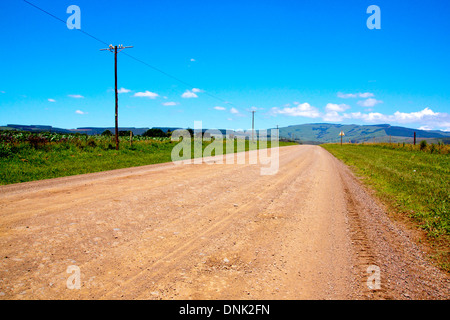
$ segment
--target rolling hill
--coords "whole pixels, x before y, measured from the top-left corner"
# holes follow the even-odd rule
[[[339,134],[342,130],[345,134],[343,141],[348,142],[349,140],[354,143],[369,142],[413,142],[414,132],[416,132],[417,141],[427,139],[430,143],[440,141],[446,143],[450,143],[450,132],[435,130],[429,131],[396,126],[392,126],[388,124],[370,125],[356,125],[352,124],[346,125],[340,124],[318,123],[297,125],[279,128],[281,138],[291,139],[306,144],[315,144],[337,142],[341,141]]]

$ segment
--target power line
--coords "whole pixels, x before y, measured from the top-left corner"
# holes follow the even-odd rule
[[[123,54],[136,61],[174,80],[190,88],[194,88],[197,87],[168,73],[146,62],[127,53],[123,53]],[[67,25],[66,21],[39,7],[36,5],[26,0],[22,0],[27,4],[37,9],[51,17]],[[75,29],[97,41],[109,47],[108,43],[89,33],[85,31],[80,29]],[[236,106],[228,101],[208,92],[203,90],[204,94],[222,102],[236,107]]]
[[[59,21],[67,25],[67,22],[64,20],[41,8],[30,2],[26,0],[22,0],[26,3],[41,11]],[[108,45],[107,43],[100,39],[80,29],[75,29],[90,37],[94,39],[99,42],[104,43],[102,44]]]
[[[129,54],[125,53],[123,54],[134,60],[158,72],[165,75],[170,78],[177,81],[178,82],[183,84],[187,87],[191,88],[195,88],[195,85],[191,84],[172,75],[152,65],[148,64],[148,63]],[[234,106],[233,104],[221,98],[206,91],[203,91],[205,94],[224,103]]]

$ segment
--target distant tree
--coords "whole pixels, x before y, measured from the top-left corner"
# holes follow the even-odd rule
[[[143,133],[142,136],[147,137],[167,137],[167,134],[163,131],[160,129],[156,128],[152,128]]]
[[[129,130],[127,131],[119,131],[118,135],[121,136],[129,136],[131,131]]]
[[[112,132],[110,130],[106,130],[104,131],[103,131],[101,135],[104,136],[112,136]]]

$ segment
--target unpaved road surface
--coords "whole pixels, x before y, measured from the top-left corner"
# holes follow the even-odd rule
[[[0,299],[449,299],[449,277],[431,265],[426,259],[422,248],[415,244],[412,234],[389,219],[387,214],[344,165],[319,146],[293,146],[280,148],[280,168],[276,175],[260,175],[260,165],[244,164],[194,164],[177,166],[171,163],[76,176],[0,187]],[[380,289],[370,289],[367,284],[368,277],[375,281],[377,274],[366,271],[378,269]],[[77,272],[67,273],[69,265],[79,269],[80,289],[73,289]]]

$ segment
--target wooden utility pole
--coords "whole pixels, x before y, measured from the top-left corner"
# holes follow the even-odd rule
[[[115,132],[116,150],[119,150],[118,126],[118,91],[117,86],[118,88],[117,73],[117,54],[121,51],[126,48],[132,48],[132,46],[128,46],[124,47],[123,45],[116,46],[110,45],[109,47],[104,49],[100,49],[100,51],[105,51],[107,50],[111,52],[114,52],[114,58],[115,64],[114,62],[115,78]],[[119,49],[120,51],[117,50]]]
[[[416,132],[414,132],[414,145],[416,145]]]
[[[114,49],[114,57],[115,65],[114,63],[115,75],[115,136],[116,146],[116,150],[119,150],[119,146],[118,129],[118,89],[117,70],[117,46],[115,46]]]
[[[254,117],[255,111],[252,111],[252,142],[254,139]]]

